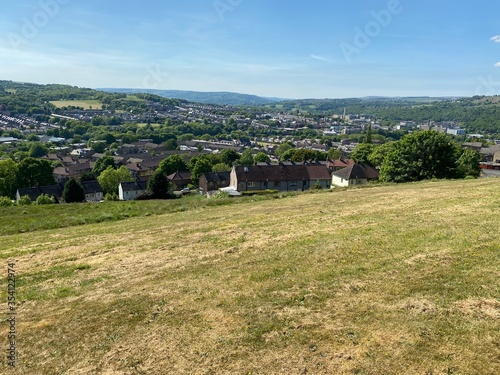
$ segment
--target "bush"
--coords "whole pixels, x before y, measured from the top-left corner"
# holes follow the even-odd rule
[[[6,197],[0,197],[0,207],[6,207],[13,206],[14,204],[14,203],[10,198]]]
[[[251,191],[245,191],[241,192],[241,194],[246,196],[259,195],[270,195],[275,194],[281,192],[278,190],[255,190]]]
[[[118,201],[119,199],[118,195],[115,193],[107,193],[105,196],[105,201]]]
[[[146,191],[145,192],[135,197],[134,200],[140,201],[143,200],[151,200],[155,199],[155,196],[152,192]]]
[[[312,190],[321,190],[322,188],[321,183],[318,181],[316,181],[311,187]]]
[[[217,199],[221,199],[230,198],[230,194],[227,192],[219,191],[213,198]]]
[[[40,194],[42,195],[38,196],[35,202],[36,205],[42,205],[53,204],[54,202],[53,198],[52,198],[46,194]]]
[[[25,195],[20,198],[18,202],[18,205],[31,205],[32,203],[32,202],[29,196]]]

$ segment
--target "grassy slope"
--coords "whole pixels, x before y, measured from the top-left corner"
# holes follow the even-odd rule
[[[157,374],[168,373],[225,374],[491,374],[500,373],[500,237],[498,211],[500,207],[499,179],[424,183],[301,195],[289,198],[209,208],[203,207],[157,216],[127,218],[122,221],[3,235],[0,256],[6,265],[8,257],[16,259],[18,276],[18,368],[8,373],[29,374]],[[7,324],[1,324],[0,338],[5,343]],[[0,373],[7,373],[6,360],[1,360]],[[0,292],[1,301],[6,301],[6,285]]]

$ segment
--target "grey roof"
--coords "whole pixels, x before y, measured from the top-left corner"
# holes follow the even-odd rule
[[[166,177],[171,181],[186,180],[190,180],[191,178],[191,172],[189,171],[176,171],[176,172]]]
[[[98,181],[96,180],[92,181],[85,181],[81,182],[81,184],[83,188],[85,194],[90,194],[101,193],[104,191],[103,190]]]
[[[121,184],[123,192],[124,191],[137,191],[144,190],[144,192],[147,188],[147,182],[141,181],[135,181],[133,182],[122,182]]]
[[[372,167],[368,165],[364,164],[356,164],[358,163],[352,165],[332,173],[332,174],[336,176],[347,180],[360,179],[366,179],[371,180],[379,178],[379,173]]]
[[[224,181],[229,181],[230,179],[230,172],[215,172],[213,173],[207,173],[203,174],[203,176],[207,181],[208,182],[218,183]]]
[[[305,164],[281,163],[278,165],[272,165],[236,166],[235,170],[238,181],[308,181],[322,179],[330,179],[331,177],[325,165],[319,164]]]
[[[32,201],[35,201],[40,195],[45,194],[51,197],[55,196],[59,198],[63,196],[63,188],[59,185],[53,185],[49,186],[46,186],[30,188],[21,188],[17,190],[19,197],[25,196],[29,196]]]

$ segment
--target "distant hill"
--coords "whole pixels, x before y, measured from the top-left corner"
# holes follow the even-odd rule
[[[285,99],[273,98],[267,98],[254,95],[244,94],[229,92],[202,92],[194,91],[172,90],[141,89],[121,88],[99,88],[98,90],[107,92],[131,94],[138,93],[145,93],[152,94],[167,98],[183,99],[192,102],[222,105],[264,105],[278,102]]]

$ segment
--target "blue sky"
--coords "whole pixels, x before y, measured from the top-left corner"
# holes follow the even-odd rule
[[[331,98],[373,96],[464,96],[500,94],[500,2],[489,0],[466,1],[410,0],[349,0],[343,1],[321,0],[144,0],[140,1],[94,0],[24,0],[3,3],[0,15],[0,79],[40,83],[62,83],[85,87],[122,87],[214,91],[228,91],[287,98]]]

